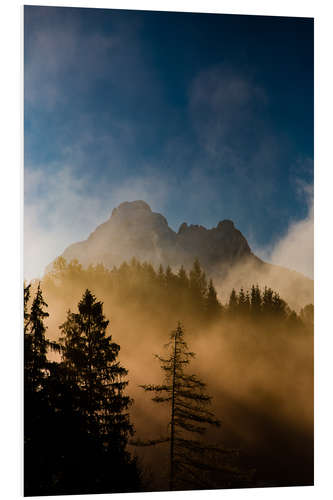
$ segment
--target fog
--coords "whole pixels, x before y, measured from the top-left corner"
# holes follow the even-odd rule
[[[313,280],[295,271],[276,265],[253,260],[244,260],[237,265],[232,267],[225,277],[219,278],[214,276],[214,280],[221,299],[223,301],[227,300],[232,288],[238,289],[242,288],[249,289],[253,283],[257,283],[262,287],[266,286],[270,287],[279,292],[282,297],[286,300],[291,308],[298,311],[307,304],[314,302],[314,295]],[[284,240],[284,249],[288,246],[287,240]]]
[[[150,401],[150,396],[138,386],[144,384],[160,384],[163,380],[163,374],[154,354],[164,354],[164,346],[179,320],[184,324],[186,342],[197,355],[187,370],[198,375],[207,385],[207,391],[212,397],[212,408],[222,423],[220,430],[208,431],[206,440],[220,445],[239,449],[247,466],[256,469],[256,485],[311,484],[313,477],[313,339],[311,330],[290,322],[281,325],[270,320],[258,323],[241,318],[231,318],[225,315],[222,320],[206,321],[192,308],[177,304],[179,297],[165,296],[162,300],[140,275],[130,275],[131,288],[115,281],[108,283],[103,272],[65,272],[61,275],[48,275],[41,281],[45,299],[48,304],[47,336],[53,340],[59,337],[59,326],[65,321],[68,309],[75,311],[86,286],[104,303],[104,314],[110,321],[108,331],[120,346],[119,362],[128,370],[128,393],[134,401],[130,411],[138,439],[155,439],[168,434],[169,409]],[[144,473],[147,489],[167,489],[168,447],[164,444],[148,448],[130,447],[139,457]]]

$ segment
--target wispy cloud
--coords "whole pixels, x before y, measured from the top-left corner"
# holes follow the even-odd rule
[[[256,253],[264,259],[275,264],[280,265],[299,272],[313,279],[314,273],[314,209],[313,186],[297,180],[296,191],[305,197],[307,204],[307,213],[306,217],[300,220],[292,221],[286,231],[275,243],[269,247],[261,248],[252,248]]]
[[[218,66],[207,69],[198,74],[193,83],[190,94],[190,107],[193,118],[193,122],[199,139],[204,148],[213,156],[219,156],[220,160],[225,161],[233,168],[237,168],[242,159],[245,144],[247,149],[254,147],[256,151],[261,131],[258,115],[258,110],[263,109],[267,101],[266,92],[253,79],[250,75],[238,73],[223,66]],[[253,123],[254,117],[256,124]]]
[[[24,275],[26,279],[41,277],[45,268],[54,258],[61,254],[68,245],[86,238],[97,226],[109,218],[114,207],[125,200],[130,201],[142,199],[148,202],[154,211],[162,211],[168,199],[171,187],[166,179],[156,175],[147,167],[145,175],[137,176],[130,176],[125,180],[117,184],[104,186],[102,181],[97,189],[89,193],[90,177],[78,175],[76,170],[68,166],[58,168],[56,173],[50,175],[46,169],[25,168],[25,203],[24,226]]]

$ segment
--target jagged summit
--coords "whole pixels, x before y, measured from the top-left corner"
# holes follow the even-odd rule
[[[217,229],[227,230],[231,230],[234,229],[234,225],[233,221],[227,219],[223,219],[225,220],[220,221],[217,226]]]
[[[152,212],[151,208],[145,201],[141,200],[135,200],[137,201],[127,202],[122,202],[118,207],[114,208],[112,212],[112,216],[116,216],[120,214],[129,215],[134,212],[139,211]]]
[[[215,228],[208,229],[201,225],[188,225],[185,221],[180,227],[177,233],[170,228],[166,219],[163,215],[152,211],[149,205],[143,199],[130,202],[126,201],[113,209],[111,217],[107,221],[96,228],[85,241],[74,244],[67,248],[63,254],[67,260],[76,259],[84,265],[100,263],[110,267],[119,265],[125,260],[130,260],[133,256],[140,260],[146,260],[155,265],[190,266],[197,256],[207,270],[213,269],[217,266],[221,269],[237,263],[241,258],[253,256],[251,250],[244,236],[235,227],[232,221],[226,220],[220,221]]]

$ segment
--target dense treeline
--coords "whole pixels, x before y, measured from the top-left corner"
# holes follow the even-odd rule
[[[196,329],[209,321],[224,319],[266,319],[274,322],[282,320],[291,322],[293,326],[309,327],[313,326],[313,305],[308,305],[297,315],[279,295],[270,288],[260,289],[258,285],[253,285],[250,290],[240,289],[238,293],[233,289],[227,303],[222,305],[218,298],[212,279],[208,279],[198,260],[195,260],[191,269],[187,271],[182,267],[175,272],[169,266],[164,269],[161,265],[156,271],[152,265],[146,262],[141,263],[134,258],[129,263],[125,262],[118,268],[109,269],[100,264],[84,268],[75,260],[68,263],[60,256],[53,264],[52,268],[43,280],[43,289],[45,293],[73,307],[73,296],[79,297],[85,287],[94,290],[96,294],[119,306],[148,312],[152,321],[157,317],[167,321],[171,318],[172,326],[179,318]]]
[[[152,417],[148,426],[145,414],[136,411],[140,406],[140,397],[134,392],[142,369],[153,373],[153,367],[147,367],[146,351],[152,352],[154,340],[159,344],[179,319],[197,344],[203,369],[212,355],[223,356],[224,364],[218,367],[220,376],[210,380],[218,399],[222,393],[224,401],[214,398],[217,407],[232,403],[227,388],[234,366],[246,369],[250,389],[254,372],[249,371],[249,360],[258,359],[275,374],[275,357],[285,354],[284,364],[295,351],[298,357],[291,360],[300,377],[312,380],[311,347],[311,333],[313,329],[313,305],[306,306],[297,315],[274,290],[253,285],[250,290],[233,290],[226,304],[219,302],[213,281],[207,278],[197,259],[190,270],[159,267],[156,271],[149,263],[140,263],[135,259],[116,268],[108,269],[101,265],[84,268],[75,260],[69,263],[59,257],[40,283],[33,282],[24,288],[25,399],[25,495],[96,493],[136,491],[169,488],[161,483],[155,487],[149,484],[149,472],[142,473],[129,445],[133,441],[134,429],[132,418],[137,418],[140,433],[156,420]],[[221,475],[220,462],[211,448],[202,446],[201,451],[212,464],[216,461],[215,473],[204,471],[200,461],[201,478],[187,465],[182,464],[193,478],[186,487],[232,487],[264,484],[259,477],[250,482],[236,474],[237,480],[230,480],[230,474]],[[120,347],[108,333],[109,322],[106,317],[111,318],[114,332],[125,351],[126,369],[118,359]],[[200,450],[199,444],[193,441],[191,453]],[[132,385],[132,395],[127,390],[128,379]],[[271,480],[267,484],[289,484],[277,481]],[[191,414],[196,414],[184,399]],[[289,338],[298,344],[289,346]],[[311,408],[311,393],[307,407]],[[222,373],[228,374],[229,379],[224,379]],[[167,386],[149,386],[156,389]],[[266,402],[262,408],[267,413]],[[104,304],[95,298],[103,298]]]
[[[84,268],[75,260],[68,263],[61,256],[53,263],[53,267],[43,280],[43,288],[47,295],[51,294],[71,303],[72,297],[80,293],[82,289],[87,288],[95,290],[98,296],[107,297],[116,304],[123,305],[125,302],[127,307],[154,311],[154,316],[175,317],[180,314],[186,318],[192,318],[194,313],[196,321],[215,317],[222,310],[212,280],[208,280],[197,259],[194,263],[192,269],[188,272],[182,267],[175,273],[168,265],[165,269],[161,265],[156,272],[152,265],[146,262],[142,263],[133,258],[130,263],[124,262],[119,268],[107,269],[101,264]]]

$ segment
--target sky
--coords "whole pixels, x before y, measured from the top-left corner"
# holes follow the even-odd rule
[[[247,239],[254,252],[267,260],[299,271],[313,278],[313,19],[300,18],[199,14],[46,7],[24,7],[24,71],[25,263],[24,276],[28,279],[41,276],[45,267],[71,243],[84,239],[111,214],[113,208],[123,201],[142,199],[148,202],[153,210],[162,213],[175,231],[184,222],[212,227],[223,219],[232,219]]]

